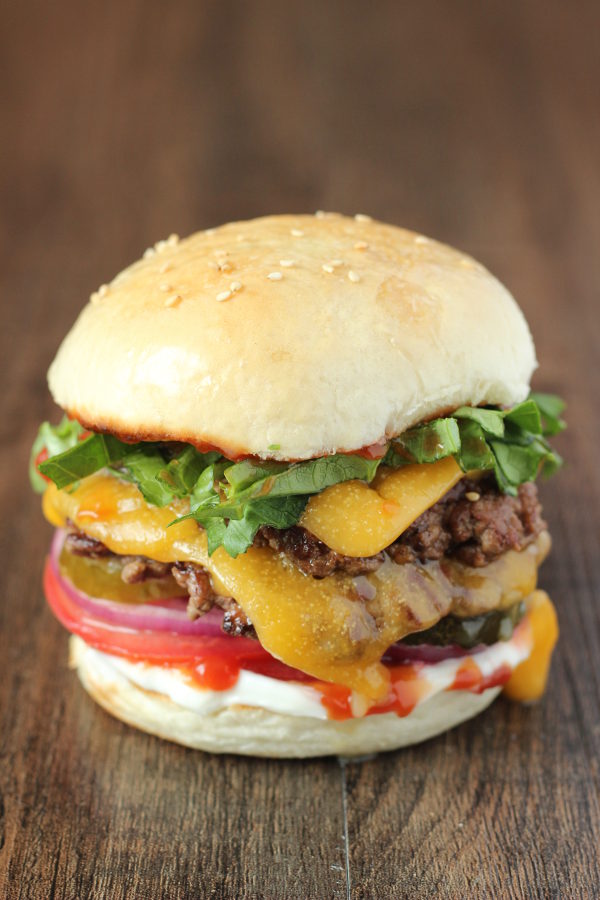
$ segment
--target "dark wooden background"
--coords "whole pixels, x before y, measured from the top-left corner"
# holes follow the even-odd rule
[[[0,668],[0,895],[11,898],[335,898],[596,897],[600,895],[599,411],[600,279],[600,8],[597,2],[354,2],[140,2],[8,2],[0,14],[0,266],[2,394]],[[283,762],[206,756],[139,734],[108,717],[88,699],[66,667],[66,635],[44,606],[39,577],[51,531],[26,483],[26,456],[40,420],[57,415],[45,388],[45,372],[59,342],[90,292],[161,237],[257,214],[320,208],[364,212],[432,234],[478,256],[513,289],[532,325],[541,365],[534,384],[566,395],[571,430],[557,442],[569,465],[542,493],[556,548],[541,577],[559,607],[562,632],[546,700],[530,709],[500,701],[479,719],[420,747],[352,765],[337,761]]]

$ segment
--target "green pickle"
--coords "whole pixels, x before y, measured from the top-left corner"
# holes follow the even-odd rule
[[[503,610],[495,610],[488,613],[468,618],[460,618],[451,614],[445,617],[429,629],[407,636],[400,642],[409,645],[427,644],[439,646],[454,644],[468,650],[480,644],[490,645],[500,641],[505,641],[511,638],[515,628],[525,614],[525,604],[521,601]]]
[[[96,559],[72,554],[63,548],[59,560],[60,573],[69,579],[75,588],[93,597],[128,603],[139,604],[182,595],[184,592],[170,575],[163,578],[151,578],[138,583],[128,584],[122,581],[121,576],[122,563],[117,556]]]

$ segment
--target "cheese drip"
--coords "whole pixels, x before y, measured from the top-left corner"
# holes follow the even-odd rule
[[[529,657],[517,666],[504,689],[504,694],[510,699],[525,702],[532,702],[540,699],[545,690],[553,651],[559,635],[558,621],[555,608],[545,591],[536,590],[527,601],[527,614],[533,640],[533,648]]]
[[[379,660],[386,649],[409,632],[428,628],[453,609],[459,615],[472,615],[510,605],[534,591],[538,566],[549,548],[549,537],[544,535],[522,553],[510,551],[483,569],[474,570],[454,561],[401,566],[388,560],[375,572],[356,581],[340,572],[319,581],[303,574],[285,557],[268,548],[251,548],[234,560],[221,547],[209,558],[205,533],[190,519],[166,527],[187,509],[183,500],[161,509],[147,504],[136,487],[105,472],[85,478],[70,492],[49,486],[44,498],[44,511],[52,524],[63,524],[67,519],[120,555],[142,555],[161,561],[190,560],[208,569],[216,592],[234,597],[251,619],[264,648],[283,661],[322,680],[342,684],[374,701],[386,696],[389,686],[389,672]]]

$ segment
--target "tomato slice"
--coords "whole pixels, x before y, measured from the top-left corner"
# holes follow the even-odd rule
[[[59,621],[71,632],[79,636],[89,645],[103,652],[128,659],[182,670],[203,689],[225,690],[234,686],[242,669],[277,679],[307,683],[321,694],[321,701],[332,719],[352,719],[351,691],[344,686],[319,681],[301,671],[288,666],[268,653],[257,640],[231,636],[185,635],[170,632],[133,629],[103,621],[77,605],[65,590],[57,573],[48,560],[45,567],[43,582],[47,601]],[[386,701],[368,709],[367,715],[390,712],[406,717],[412,710],[427,686],[418,676],[423,663],[391,665],[392,693]],[[472,659],[466,658],[449,690],[468,690],[479,693],[486,688],[503,684],[508,680],[512,670],[507,666],[501,666],[485,678]]]
[[[49,484],[51,483],[51,479],[43,474],[39,469],[39,464],[47,460],[48,458],[48,449],[45,447],[43,447],[36,456],[34,462],[34,466],[38,474]]]

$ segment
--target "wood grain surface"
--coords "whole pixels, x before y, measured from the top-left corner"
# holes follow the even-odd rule
[[[12,898],[556,898],[600,896],[600,600],[599,358],[600,336],[600,7],[592,2],[320,2],[173,2],[123,0],[95,3],[3,2],[0,30],[0,275],[2,368],[0,682],[0,896]],[[56,415],[45,387],[45,371],[62,337],[89,293],[161,236],[273,211],[311,211],[317,208],[364,212],[432,234],[477,256],[510,286],[531,322],[540,361],[535,386],[560,392],[569,400],[569,431],[556,442],[569,464],[542,492],[555,546],[541,578],[558,605],[563,630],[546,699],[530,709],[500,701],[478,719],[418,748],[352,764],[338,761],[282,762],[202,755],[140,734],[110,718],[90,701],[66,667],[66,635],[45,607],[39,582],[50,531],[26,482],[26,458],[39,421]]]

